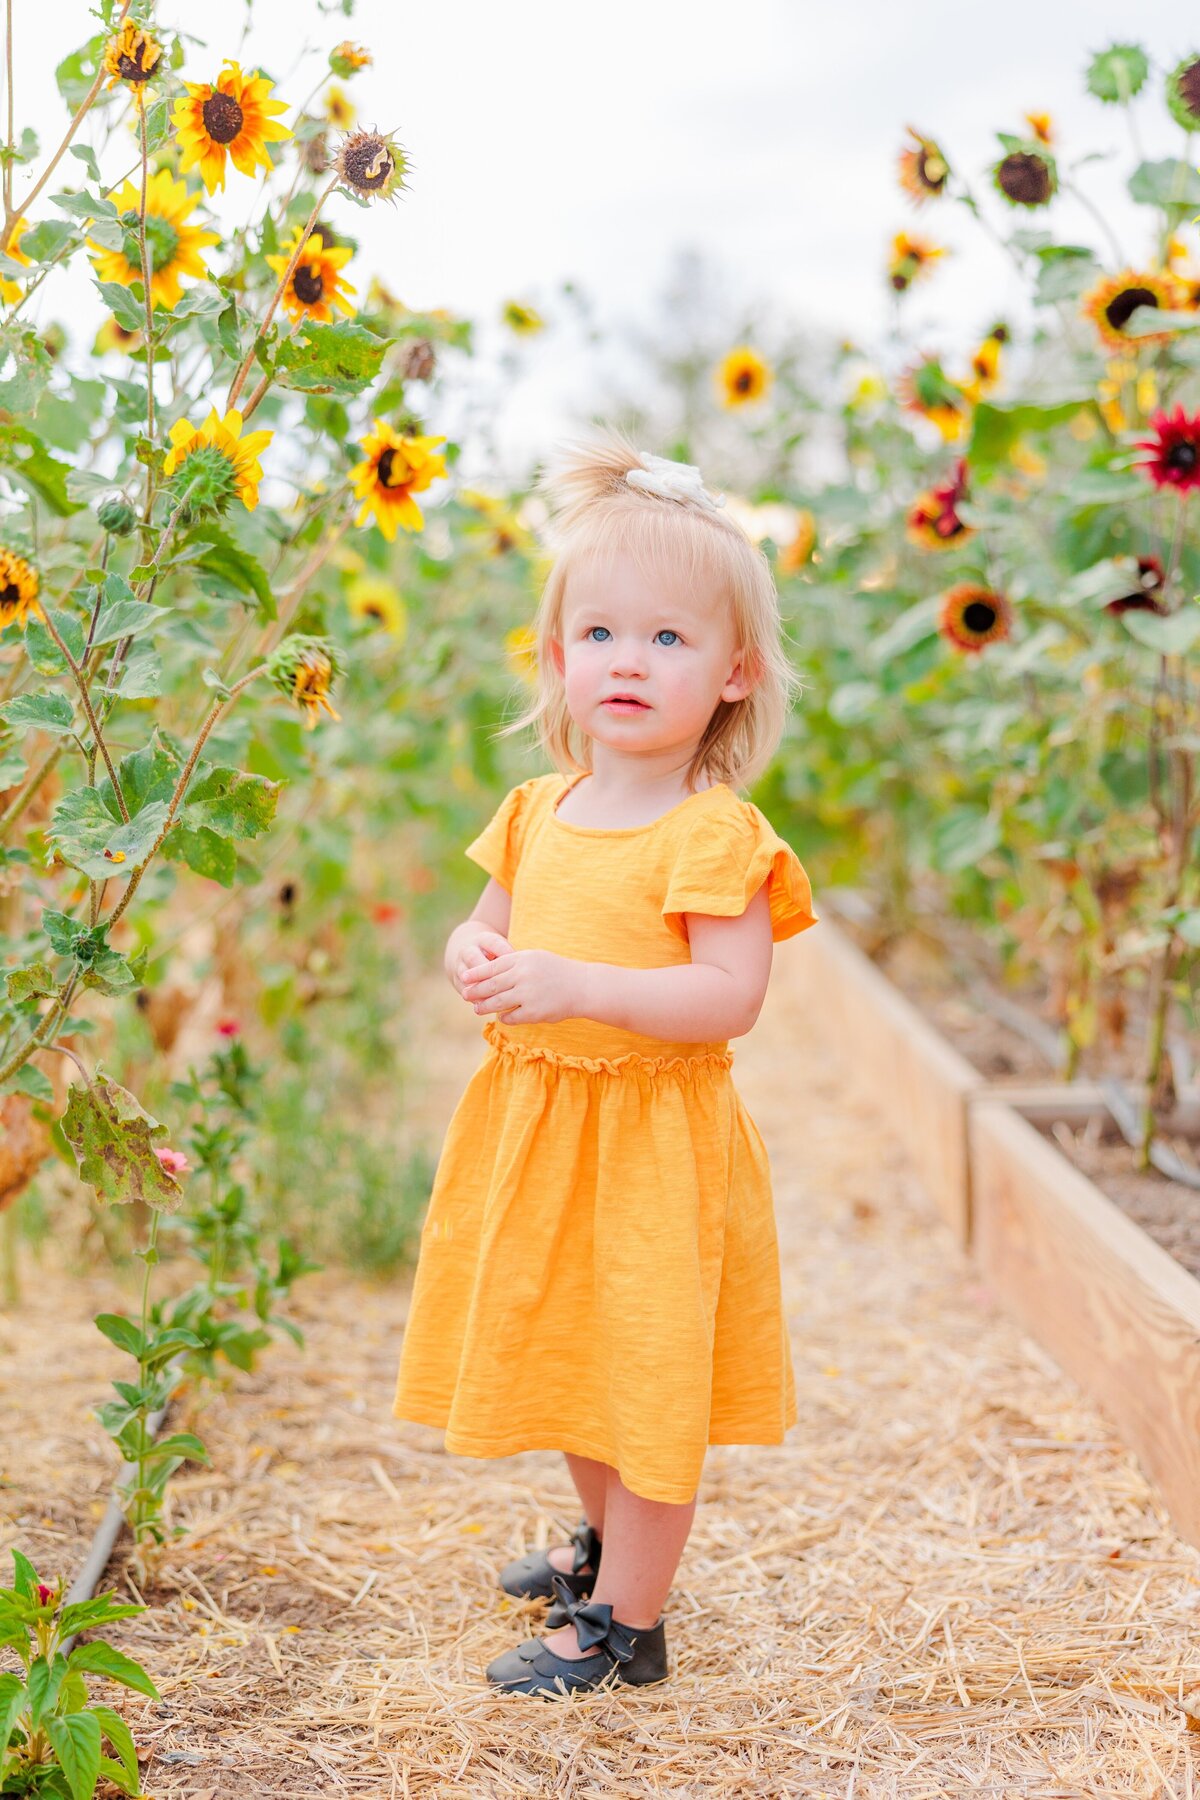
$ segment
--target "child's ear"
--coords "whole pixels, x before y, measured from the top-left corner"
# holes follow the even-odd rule
[[[552,637],[547,640],[547,647],[551,661],[560,678],[565,678],[565,663],[563,655],[561,642]]]
[[[751,646],[744,650],[737,652],[732,663],[730,675],[724,685],[721,697],[730,702],[744,698],[751,692],[761,678],[763,670],[762,659]],[[724,691],[732,687],[737,690],[733,693]]]

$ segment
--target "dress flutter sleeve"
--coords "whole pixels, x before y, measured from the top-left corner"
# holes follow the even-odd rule
[[[741,915],[763,883],[767,882],[773,942],[794,936],[819,921],[813,909],[810,879],[795,852],[773,829],[764,815],[752,803],[742,802],[735,810],[699,819],[683,839],[673,865],[661,911],[669,928],[687,943],[685,913],[731,916]]]
[[[486,826],[466,847],[464,853],[511,893],[521,854],[523,832],[537,779],[534,777],[510,790]]]

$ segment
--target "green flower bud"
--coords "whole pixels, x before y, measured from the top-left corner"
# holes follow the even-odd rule
[[[132,534],[137,525],[137,514],[131,502],[121,493],[116,492],[105,495],[97,507],[96,512],[98,521],[103,530],[113,536],[126,537]]]
[[[299,706],[304,715],[305,729],[314,728],[322,712],[335,720],[341,717],[330,704],[329,695],[333,680],[341,671],[333,644],[324,638],[293,632],[267,658],[268,677],[276,688]]]
[[[198,517],[207,514],[223,514],[237,495],[236,472],[228,456],[214,445],[205,445],[191,451],[185,458],[174,476],[173,487],[177,493],[188,493],[187,509],[190,516]]]

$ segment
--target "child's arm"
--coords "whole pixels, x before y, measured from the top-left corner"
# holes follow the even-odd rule
[[[727,917],[699,914],[686,915],[692,963],[649,970],[600,963],[579,963],[579,1015],[644,1035],[679,1042],[722,1041],[748,1033],[759,1015],[769,980],[773,946],[767,887],[763,884],[740,916]]]
[[[444,954],[444,971],[459,995],[467,997],[462,981],[463,970],[483,963],[512,949],[507,937],[511,913],[511,895],[495,878],[490,878],[471,916],[453,929],[447,941]]]

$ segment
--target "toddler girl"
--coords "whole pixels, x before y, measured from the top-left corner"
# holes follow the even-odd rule
[[[548,1695],[619,1681],[646,1685],[668,1674],[663,1608],[691,1526],[706,1444],[779,1444],[798,1415],[784,1318],[769,1166],[764,1145],[732,1082],[729,1040],[751,1030],[768,985],[773,945],[817,922],[805,869],[755,805],[737,796],[770,763],[784,729],[794,676],[781,648],[778,604],[768,562],[688,466],[645,455],[613,429],[591,444],[574,445],[541,485],[557,509],[558,553],[538,607],[538,701],[506,734],[534,722],[554,770],[516,785],[466,852],[491,877],[470,918],[450,933],[444,963],[455,989],[482,1019],[487,1049],[448,1127],[423,1230],[393,1409],[396,1416],[444,1428],[449,1452],[491,1458],[533,1449],[562,1449],[585,1512],[571,1544],[510,1562],[499,1578],[508,1593],[556,1598],[544,1632],[491,1662],[486,1677],[501,1690]]]

